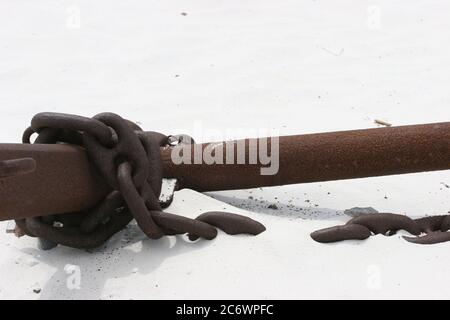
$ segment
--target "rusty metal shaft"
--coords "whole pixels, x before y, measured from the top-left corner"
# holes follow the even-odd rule
[[[182,186],[200,191],[209,191],[239,189],[258,187],[359,178],[450,169],[450,123],[435,123],[437,124],[415,125],[359,130],[288,136],[279,137],[279,172],[274,175],[260,175],[261,165],[241,165],[237,164],[219,165],[174,165],[167,150],[163,152],[165,175],[171,177],[176,177],[182,181]],[[246,140],[247,152],[250,142]],[[210,144],[203,144],[203,149]]]
[[[434,124],[382,128],[279,137],[279,171],[273,175],[261,175],[261,159],[258,158],[256,164],[223,164],[207,164],[203,161],[199,164],[174,164],[171,158],[172,148],[161,149],[165,177],[174,177],[180,180],[182,188],[190,188],[200,191],[209,191],[237,189],[368,177],[450,169],[450,123],[438,123]],[[108,193],[108,188],[90,164],[85,151],[80,148],[67,145],[40,145],[0,144],[0,161],[31,157],[36,163],[36,170],[30,173],[0,179],[0,220],[38,216],[66,212],[73,212],[91,208]],[[249,140],[245,140],[246,160],[256,144]],[[225,144],[237,148],[239,141]],[[206,149],[210,144],[197,145],[197,148]]]

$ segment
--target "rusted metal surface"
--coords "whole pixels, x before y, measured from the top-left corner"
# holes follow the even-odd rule
[[[149,238],[156,239],[169,235],[188,234],[190,239],[213,239],[217,234],[216,227],[230,234],[259,234],[266,228],[252,219],[224,212],[210,212],[193,219],[163,212],[159,200],[163,177],[176,179],[179,186],[204,191],[235,189],[354,178],[448,169],[450,168],[450,123],[435,124],[269,138],[194,145],[192,139],[183,139],[178,136],[167,136],[154,132],[145,132],[136,125],[112,113],[104,113],[91,118],[55,113],[42,113],[35,116],[23,136],[23,144],[0,144],[0,220],[15,219],[19,233],[43,239],[51,246],[58,244],[79,248],[97,247],[134,219]],[[324,242],[349,238],[365,239],[369,232],[382,233],[404,229],[415,235],[421,234],[418,223],[404,216],[388,214],[379,214],[355,218],[346,225],[316,232],[312,236]],[[431,232],[425,239],[406,239],[418,243],[430,243],[446,240],[446,235],[431,236]],[[188,163],[175,164],[172,156],[181,150],[186,155],[190,155]],[[262,169],[268,165],[276,167],[271,175],[263,174]],[[260,151],[264,147],[272,159],[269,165]],[[204,157],[207,151],[214,154],[213,162]],[[34,144],[29,143],[34,132],[38,134]],[[233,150],[231,159],[228,147]]]
[[[261,164],[250,165],[228,164],[201,165],[189,164],[175,165],[171,160],[171,149],[163,150],[162,154],[164,169],[164,177],[177,177],[182,187],[190,188],[200,191],[207,191],[237,189],[347,179],[450,169],[450,123],[437,123],[432,124],[394,127],[313,134],[279,137],[279,172],[272,176],[264,176],[260,174]],[[247,155],[251,144],[246,140]],[[203,144],[203,149],[210,144]]]
[[[172,147],[161,148],[163,176],[170,178],[176,177],[182,187],[203,191],[225,190],[346,179],[450,169],[450,123],[432,124],[313,134],[279,137],[280,163],[279,172],[273,176],[262,176],[260,172],[261,164],[244,164],[187,164],[175,165],[171,159]],[[16,216],[27,217],[64,212],[71,212],[91,208],[108,193],[108,186],[91,167],[84,149],[67,145],[42,145],[2,144],[0,148],[0,160],[29,157],[35,159],[37,170],[24,176],[2,179],[0,191],[0,219],[5,220]],[[245,153],[249,153],[249,141]],[[198,146],[204,149],[208,144]]]
[[[18,144],[0,144],[0,161],[24,158],[32,158],[35,162],[36,170],[20,175],[14,175],[0,180],[0,220],[6,220],[66,212],[80,211],[91,207],[97,203],[107,194],[109,189],[104,181],[90,164],[85,150],[79,147],[66,145]]]
[[[18,228],[23,234],[44,240],[50,248],[57,244],[78,248],[93,248],[101,245],[114,234],[123,228],[134,218],[144,233],[151,239],[158,239],[165,235],[188,234],[192,237],[198,238],[213,239],[217,234],[215,227],[229,231],[240,216],[228,213],[211,213],[207,216],[213,223],[199,219],[192,219],[164,212],[159,202],[163,172],[160,149],[168,145],[168,137],[154,132],[144,132],[136,125],[113,113],[103,113],[91,118],[55,113],[42,113],[35,116],[23,136],[23,144],[29,144],[31,135],[37,132],[36,147],[41,148],[40,159],[36,160],[36,154],[30,154],[31,160],[22,158],[17,145],[10,149],[15,149],[15,160],[6,160],[0,163],[0,174],[7,178],[17,178],[20,173],[30,180],[24,183],[20,180],[10,181],[5,189],[9,190],[9,207],[17,209],[17,202],[21,196],[28,201],[25,208],[20,208],[21,213],[12,216],[15,220]],[[89,178],[101,185],[96,192],[86,192],[91,196],[97,194],[102,197],[88,206],[88,201],[83,201],[83,208],[74,211],[72,192],[67,200],[60,196],[64,190],[60,190],[51,196],[44,192],[45,199],[58,206],[49,208],[43,204],[44,199],[29,197],[36,196],[35,188],[48,191],[67,183],[64,178],[74,178],[69,183],[71,191],[85,188]],[[66,170],[65,156],[70,152],[67,143],[81,146],[87,151],[88,157],[78,149],[78,155],[82,154],[84,158],[83,163],[87,166],[83,172],[71,171],[72,176],[55,176],[59,170]],[[259,224],[249,218],[241,217],[239,233],[255,233],[252,227]],[[47,144],[57,144],[66,147],[65,153],[60,151],[61,158],[51,157]],[[91,176],[88,172],[92,172],[91,163],[102,178]],[[68,206],[62,209],[59,205],[64,199]],[[11,213],[7,206],[2,209],[7,216]],[[33,203],[40,209],[34,209]],[[49,209],[39,214],[36,212]],[[10,156],[4,151],[4,156]],[[75,160],[72,154],[71,162]]]
[[[18,176],[29,173],[33,172],[36,168],[36,163],[34,159],[30,158],[18,158],[20,159],[6,160],[0,161],[0,179],[9,177]]]
[[[416,237],[406,236],[402,236],[406,241],[417,244],[433,244],[450,241],[450,215],[431,216],[417,219],[414,220],[406,216],[397,214],[387,213],[375,213],[373,214],[365,214],[354,218],[348,221],[345,225],[337,226],[315,231],[310,235],[312,239],[318,242],[325,243],[336,242],[346,240],[364,240],[368,238],[373,234],[380,234],[388,236],[393,236],[398,230],[405,230]],[[421,236],[422,232],[426,234]]]

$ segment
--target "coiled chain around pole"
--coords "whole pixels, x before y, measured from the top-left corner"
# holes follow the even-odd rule
[[[122,229],[134,218],[141,229],[150,239],[158,239],[165,235],[189,234],[189,238],[193,240],[200,238],[213,239],[218,235],[216,227],[230,234],[246,233],[257,235],[265,230],[263,225],[249,218],[231,213],[211,212],[200,215],[196,220],[162,211],[159,201],[163,175],[160,148],[168,145],[168,136],[154,132],[145,132],[135,124],[112,113],[102,113],[92,118],[56,113],[39,113],[32,119],[31,126],[24,132],[23,143],[31,143],[31,136],[35,133],[39,134],[34,143],[46,144],[63,143],[78,145],[86,149],[90,159],[111,188],[111,192],[94,208],[86,212],[64,213],[48,216],[16,220],[17,226],[27,235],[40,238],[53,243],[78,248],[91,248],[100,246],[114,234]]]

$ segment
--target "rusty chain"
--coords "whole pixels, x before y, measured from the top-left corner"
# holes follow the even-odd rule
[[[221,212],[211,212],[203,214],[196,219],[192,219],[169,213],[163,212],[159,202],[163,173],[160,152],[160,148],[171,144],[170,138],[162,134],[154,132],[144,132],[139,126],[112,113],[102,113],[92,118],[58,113],[40,113],[33,118],[30,126],[23,134],[23,143],[31,143],[32,134],[38,133],[35,143],[45,144],[62,143],[74,144],[85,148],[93,164],[111,188],[111,192],[94,208],[86,212],[68,213],[16,220],[17,227],[26,235],[39,238],[52,243],[78,248],[91,248],[100,246],[114,234],[122,229],[133,219],[147,236],[152,239],[158,239],[165,235],[189,234],[191,240],[202,238],[211,240],[217,236],[217,227],[229,234],[258,234],[266,230],[263,225],[249,218],[234,214]]]
[[[416,237],[402,236],[406,241],[418,244],[433,244],[443,242],[450,241],[450,215],[430,216],[416,219],[412,219],[403,215],[388,213],[376,213],[374,214],[365,214],[351,219],[344,225],[327,228],[315,231],[311,235],[312,239],[318,242],[324,243],[328,243],[346,240],[364,240],[368,238],[373,234],[380,234],[388,236],[392,236],[399,230],[405,230]]]

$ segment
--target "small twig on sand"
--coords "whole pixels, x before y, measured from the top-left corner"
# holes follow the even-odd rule
[[[391,127],[392,125],[392,124],[385,121],[379,119],[375,119],[374,122],[377,124],[382,125],[387,127]]]

